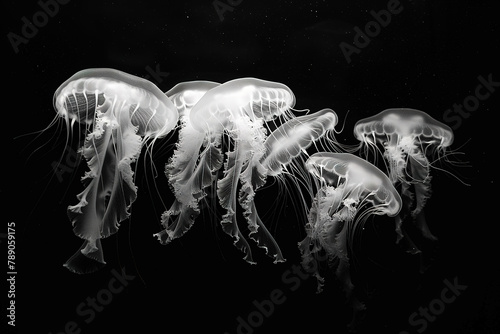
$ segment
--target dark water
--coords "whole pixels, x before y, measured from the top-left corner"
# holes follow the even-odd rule
[[[159,217],[172,198],[163,171],[176,138],[159,143],[154,153],[155,179],[149,158],[139,160],[135,177],[139,190],[130,221],[123,222],[119,233],[104,241],[107,266],[97,273],[79,277],[61,266],[80,245],[66,215],[66,206],[75,204],[85,166],[74,164],[79,137],[65,149],[66,129],[53,127],[40,135],[15,137],[45,128],[55,116],[51,99],[58,86],[75,72],[89,67],[112,67],[150,80],[165,92],[180,81],[197,80],[223,81],[248,76],[285,83],[295,92],[298,109],[334,108],[345,127],[336,137],[342,143],[355,144],[352,129],[357,120],[394,107],[416,108],[454,128],[455,140],[452,148],[464,154],[455,158],[468,162],[468,167],[441,165],[469,186],[442,171],[433,170],[433,194],[426,207],[426,220],[439,241],[432,243],[416,238],[423,250],[424,273],[418,256],[407,255],[402,247],[394,245],[393,221],[381,218],[369,221],[358,248],[360,265],[353,279],[368,307],[359,332],[491,333],[499,331],[499,278],[495,254],[496,196],[497,109],[500,92],[498,7],[495,1],[374,1],[169,1],[157,2],[83,1],[53,2],[4,1],[4,60],[2,194],[5,234],[8,222],[16,222],[16,329],[21,333],[102,333],[123,331],[138,325],[146,332],[274,333],[291,331],[344,333],[351,316],[339,283],[330,275],[323,295],[315,295],[315,281],[299,270],[300,257],[296,243],[304,238],[304,221],[292,199],[276,202],[277,185],[258,192],[257,206],[288,261],[275,265],[255,247],[256,266],[247,265],[216,222],[202,216],[182,239],[163,247],[151,236],[160,230]],[[61,156],[71,170],[54,178],[53,165]],[[10,319],[3,316],[2,326]]]

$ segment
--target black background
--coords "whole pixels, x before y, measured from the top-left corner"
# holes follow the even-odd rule
[[[500,31],[496,1],[400,1],[404,9],[348,64],[339,47],[340,42],[353,43],[355,25],[362,28],[372,17],[369,11],[387,8],[387,1],[241,1],[220,20],[212,1],[72,1],[62,6],[16,54],[6,35],[10,32],[20,35],[24,16],[31,20],[42,7],[34,1],[4,1],[4,57],[2,175],[3,225],[15,221],[17,242],[16,327],[19,333],[61,333],[68,321],[75,321],[82,333],[120,332],[138,325],[146,332],[237,332],[238,317],[246,318],[255,308],[251,301],[268,299],[272,290],[281,289],[286,299],[254,332],[259,333],[295,331],[344,333],[351,314],[335,277],[328,277],[325,292],[316,296],[314,279],[301,280],[296,291],[282,276],[301,261],[296,243],[304,238],[304,221],[291,198],[276,200],[281,188],[275,185],[258,192],[257,206],[288,260],[276,266],[255,247],[256,266],[247,265],[218,224],[201,216],[186,236],[164,247],[151,236],[160,230],[159,217],[172,198],[162,169],[171,154],[175,137],[156,145],[153,156],[156,180],[148,157],[139,159],[135,181],[139,189],[130,220],[122,223],[119,233],[103,241],[107,266],[97,273],[82,276],[71,273],[61,265],[80,245],[66,215],[66,206],[76,203],[76,196],[83,188],[79,181],[86,168],[83,163],[60,182],[53,174],[52,163],[65,156],[66,129],[54,126],[38,135],[30,133],[44,129],[55,116],[51,99],[57,87],[78,70],[93,67],[111,67],[145,78],[156,67],[169,74],[152,80],[164,92],[179,82],[198,79],[223,82],[235,78],[249,76],[285,83],[295,92],[298,109],[333,108],[346,127],[336,138],[342,143],[355,144],[352,128],[356,120],[395,106],[422,109],[441,122],[445,111],[474,93],[480,75],[500,82],[498,64]],[[379,217],[370,221],[358,248],[362,266],[355,278],[355,285],[366,294],[367,312],[359,332],[417,332],[408,322],[408,316],[441,295],[445,279],[457,281],[468,288],[426,329],[424,333],[498,333],[500,287],[496,254],[496,173],[498,102],[498,90],[456,128],[453,149],[463,153],[459,158],[468,162],[468,168],[440,164],[470,186],[442,171],[433,170],[433,195],[425,207],[428,224],[439,240],[436,244],[421,241],[428,269],[419,274],[419,257],[406,254],[403,248],[394,244],[393,222]],[[113,276],[110,270],[122,268],[135,278],[88,324],[76,311],[78,305],[107,286]],[[76,150],[76,135],[70,147]]]

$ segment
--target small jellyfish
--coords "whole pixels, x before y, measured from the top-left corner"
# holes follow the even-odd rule
[[[354,134],[366,151],[373,150],[376,158],[376,152],[380,150],[377,145],[383,145],[383,155],[385,159],[389,177],[394,186],[398,188],[403,199],[403,209],[396,219],[397,243],[401,240],[405,233],[400,227],[408,212],[423,236],[431,240],[437,239],[430,231],[423,215],[423,209],[431,194],[431,179],[430,170],[432,163],[428,158],[445,157],[446,149],[453,143],[453,132],[448,126],[436,120],[421,110],[401,108],[385,110],[376,115],[358,121],[355,126]],[[420,251],[409,239],[410,252],[415,253]]]
[[[238,182],[244,183],[244,176],[254,169],[252,162],[258,160],[253,156],[261,156],[265,150],[265,141],[267,134],[266,122],[274,121],[278,117],[288,120],[295,116],[290,112],[295,103],[295,98],[291,90],[284,84],[252,78],[239,78],[209,89],[190,110],[182,123],[176,150],[165,170],[176,198],[173,206],[162,215],[162,225],[166,228],[155,235],[161,243],[165,244],[182,235],[191,227],[200,212],[199,203],[206,195],[204,189],[208,187],[216,187],[220,205],[227,211],[222,218],[221,224],[225,232],[233,237],[235,246],[246,254],[244,259],[253,264],[250,246],[236,225],[236,207],[238,200]],[[274,257],[276,261],[282,260],[280,254],[268,254]],[[223,167],[223,177],[218,179],[218,172]],[[266,238],[270,243],[275,243],[271,235]],[[261,247],[268,249],[267,245],[261,243]]]
[[[328,150],[337,150],[335,139],[329,136],[333,134],[334,128],[338,122],[338,117],[332,109],[326,108],[317,112],[294,118],[289,120],[272,132],[266,140],[264,153],[261,158],[261,163],[266,170],[268,175],[276,176],[282,173],[284,168],[316,141],[320,140],[321,149]]]
[[[176,108],[166,95],[153,84],[146,80],[114,69],[102,68],[96,68],[79,71],[63,83],[54,93],[54,107],[59,117],[63,118],[69,131],[77,122],[86,126],[86,137],[81,151],[86,160],[89,169],[81,179],[85,186],[84,191],[77,195],[79,203],[68,207],[68,215],[72,223],[74,233],[84,240],[83,246],[64,264],[68,269],[77,273],[85,273],[94,271],[105,264],[101,240],[117,232],[120,223],[129,217],[129,210],[137,195],[137,189],[134,183],[131,165],[139,156],[144,143],[152,146],[156,140],[165,136],[175,127],[178,117]]]
[[[400,210],[402,201],[399,195],[386,175],[376,167],[367,161],[348,153],[320,152],[312,155],[306,162],[305,167],[317,180],[318,191],[313,200],[306,226],[306,238],[298,244],[302,255],[302,264],[308,271],[313,272],[318,281],[318,292],[322,291],[324,280],[318,272],[318,260],[324,253],[327,257],[329,264],[336,266],[336,275],[343,284],[348,299],[355,312],[364,309],[364,305],[353,295],[353,286],[349,269],[355,233],[362,229],[368,217],[372,215],[381,215],[396,216]]]

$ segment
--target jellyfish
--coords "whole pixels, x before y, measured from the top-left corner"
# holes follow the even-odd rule
[[[212,88],[205,92],[189,111],[182,124],[176,151],[166,167],[166,173],[176,198],[174,204],[162,216],[162,224],[165,229],[155,235],[161,243],[166,244],[187,232],[200,212],[199,202],[206,196],[205,189],[210,187],[215,188],[220,205],[227,211],[222,217],[221,224],[224,232],[232,236],[234,245],[245,254],[244,260],[254,264],[249,244],[239,229],[236,220],[239,182],[247,186],[251,172],[257,168],[253,166],[260,161],[256,158],[264,154],[267,131],[266,122],[274,122],[278,117],[287,120],[294,118],[291,108],[295,105],[295,97],[290,89],[284,84],[253,78],[239,78]],[[267,250],[272,249],[268,254],[278,262],[283,260],[280,252],[273,238],[262,224],[258,222],[260,233],[266,234],[266,238],[257,238],[263,242],[259,246]],[[222,169],[222,177],[218,179],[218,173]]]
[[[75,123],[85,124],[86,136],[83,146],[80,150],[86,160],[89,169],[82,178],[85,188],[77,197],[79,203],[68,207],[68,215],[72,223],[74,234],[84,240],[82,247],[64,264],[68,269],[77,273],[93,272],[105,264],[101,240],[117,232],[121,222],[129,217],[129,210],[137,195],[137,188],[134,183],[134,175],[131,166],[140,155],[144,142],[152,146],[156,140],[165,136],[175,127],[178,117],[176,108],[166,95],[152,83],[146,80],[114,69],[104,68],[94,68],[79,71],[63,83],[54,93],[54,106],[58,116],[64,119],[68,130],[72,129]]]
[[[306,169],[314,176],[317,182],[318,190],[314,198],[309,213],[305,239],[298,244],[302,255],[302,266],[317,278],[318,286],[318,293],[322,291],[324,280],[318,270],[318,260],[325,254],[330,265],[336,266],[336,275],[342,283],[348,300],[355,311],[364,310],[364,305],[353,295],[354,286],[351,280],[349,257],[352,253],[355,233],[362,229],[368,217],[372,215],[381,215],[396,216],[400,210],[402,202],[400,196],[387,176],[375,166],[363,159],[349,153],[318,152],[310,156],[305,165]]]
[[[428,158],[438,156],[437,160],[445,156],[446,150],[453,142],[453,132],[448,126],[436,120],[424,112],[419,110],[402,108],[385,110],[376,115],[361,120],[356,123],[354,131],[355,136],[367,150],[379,151],[378,145],[383,145],[383,155],[385,159],[389,177],[393,185],[398,188],[403,199],[403,209],[396,218],[396,225],[397,243],[404,237],[407,237],[409,244],[409,252],[418,253],[418,249],[401,228],[403,221],[409,213],[418,228],[424,237],[431,240],[437,239],[431,232],[425,220],[423,212],[424,207],[431,194],[431,179],[430,170],[433,164]]]

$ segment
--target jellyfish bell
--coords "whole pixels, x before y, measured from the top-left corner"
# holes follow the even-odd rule
[[[205,81],[200,80],[196,81],[192,81],[182,82],[177,84],[165,93],[176,106],[179,113],[179,118],[189,115],[189,112],[194,105],[198,102],[205,93],[211,89],[220,85],[220,83],[209,81]]]
[[[373,144],[379,143],[387,145],[392,145],[396,144],[402,140],[415,139],[421,143],[432,144],[441,149],[451,146],[453,142],[454,136],[450,127],[436,120],[423,111],[407,108],[394,108],[387,109],[373,116],[361,120],[357,122],[354,128],[354,135],[360,142],[364,143],[369,142]]]
[[[354,130],[355,136],[367,150],[375,150],[375,161],[377,156],[377,151],[381,152],[386,162],[386,169],[393,184],[401,189],[400,191],[405,203],[404,207],[408,209],[396,218],[396,231],[398,235],[397,242],[404,236],[400,226],[406,215],[406,211],[410,211],[411,216],[424,236],[429,239],[436,240],[435,236],[431,233],[426,223],[422,211],[431,194],[431,178],[430,171],[433,166],[433,160],[437,161],[447,157],[446,149],[453,143],[454,136],[451,128],[433,118],[424,112],[417,109],[395,108],[385,110],[373,116],[361,120],[356,123]],[[419,252],[411,242],[411,252]],[[382,145],[383,151],[376,145]]]
[[[353,254],[354,239],[369,217],[373,215],[383,215],[394,216],[398,214],[402,204],[401,198],[386,175],[375,166],[363,159],[348,153],[320,152],[312,155],[306,162],[306,169],[316,178],[318,191],[313,200],[306,227],[306,238],[298,244],[302,255],[302,264],[305,269],[311,270],[318,281],[318,293],[322,290],[324,280],[319,273],[317,261],[322,251],[326,253],[330,264],[337,265],[335,274],[342,282],[348,299],[354,310],[360,310],[364,308],[363,304],[352,294],[354,287],[351,281],[349,254]]]
[[[115,69],[105,68],[93,68],[80,71],[76,73],[59,86],[54,95],[54,107],[59,116],[68,121],[89,124],[93,124],[96,118],[95,111],[106,102],[108,112],[102,116],[111,120],[122,117],[124,108],[128,109],[128,116],[133,126],[137,127],[137,132],[139,136],[160,138],[165,136],[174,128],[179,116],[172,107],[172,102],[152,82]]]
[[[86,125],[86,138],[81,151],[87,162],[89,169],[82,178],[85,185],[84,191],[77,195],[79,203],[68,207],[68,215],[72,223],[74,233],[85,241],[82,246],[64,265],[73,272],[82,273],[94,271],[105,263],[100,240],[117,232],[120,223],[129,217],[129,210],[137,195],[137,189],[134,183],[134,174],[130,166],[139,156],[144,143],[151,140],[151,146],[159,138],[166,136],[176,125],[178,117],[177,110],[168,97],[149,81],[114,69],[102,68],[94,68],[78,72],[63,83],[56,91],[54,97],[54,106],[58,115],[64,119],[68,127],[76,122]],[[88,262],[83,256],[94,261]]]
[[[270,121],[279,116],[283,116],[289,119],[294,116],[289,112],[295,106],[295,97],[290,88],[281,83],[254,78],[239,78],[227,82],[208,91],[192,109],[190,115],[194,128],[202,133],[215,128],[223,127],[227,128],[239,122],[246,117],[252,120],[260,119],[266,122]]]
[[[334,141],[327,135],[332,133],[338,121],[338,117],[332,109],[327,108],[314,113],[294,118],[286,122],[270,134],[265,143],[265,152],[261,158],[261,163],[268,171],[268,175],[279,175],[284,167],[305,150],[320,138],[325,139],[319,143],[325,143],[324,149],[332,149],[335,145]]]
[[[390,176],[392,181],[412,182],[411,175],[405,175],[405,170],[409,157],[416,158],[421,155],[423,157],[436,153],[441,154],[453,143],[454,137],[451,128],[444,124],[436,120],[424,112],[416,109],[401,108],[397,108],[385,110],[373,116],[358,121],[355,126],[354,131],[355,137],[368,149],[377,150],[376,144],[382,144],[385,150],[383,154],[389,163],[389,168]],[[416,179],[417,182],[421,180]]]
[[[360,203],[367,201],[372,204],[372,214],[384,214],[391,217],[396,216],[401,208],[402,201],[400,196],[388,178],[382,171],[372,164],[363,159],[349,153],[342,153],[320,152],[311,156],[306,163],[306,169],[324,184],[327,186],[332,186],[336,188],[342,187],[344,196],[342,200],[349,200]]]

